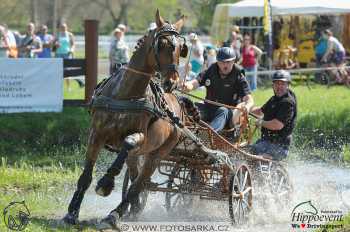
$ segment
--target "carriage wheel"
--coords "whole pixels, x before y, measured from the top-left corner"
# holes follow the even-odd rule
[[[241,165],[237,170],[236,174],[231,176],[230,180],[229,193],[229,211],[232,222],[234,224],[242,225],[248,221],[248,216],[252,206],[252,188],[251,175],[249,170],[246,165]]]
[[[288,173],[284,167],[282,165],[278,164],[274,164],[271,169],[271,175],[269,181],[270,187],[272,194],[276,201],[280,206],[284,206],[288,204],[290,201],[292,197],[293,190],[293,186],[289,177]]]
[[[129,183],[131,183],[129,175],[129,169],[127,169],[125,173],[123,182],[122,191],[122,198],[123,200],[126,198],[127,192],[131,184]],[[139,197],[140,207],[138,210],[138,212],[133,212],[136,213],[141,213],[144,209],[146,205],[149,192],[146,190],[144,190],[140,192]],[[131,210],[128,211],[131,213],[133,213],[129,211]]]
[[[167,185],[167,189],[173,189],[178,188],[178,192],[166,192],[165,199],[165,207],[168,213],[181,212],[182,215],[188,215],[193,206],[194,198],[190,193],[192,188],[191,183],[196,178],[194,172],[187,169],[183,170],[179,169],[179,167],[174,167],[171,173],[171,177]],[[176,177],[181,177],[181,180],[180,180]]]

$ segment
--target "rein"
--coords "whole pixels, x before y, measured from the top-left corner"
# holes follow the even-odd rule
[[[209,100],[202,98],[186,92],[178,89],[175,90],[179,92],[180,92],[180,93],[196,99],[199,100],[206,102],[206,103],[218,106],[220,106],[228,108],[234,110],[236,109],[242,112],[244,112],[244,110],[240,108],[225,104]]]
[[[120,68],[127,70],[128,71],[134,72],[134,73],[146,76],[151,78],[155,75],[152,74],[140,71],[137,70],[129,67],[128,66],[124,66]]]
[[[244,110],[240,108],[225,104],[209,100],[202,98],[186,92],[179,89],[176,89],[176,91],[180,92],[180,93],[196,99],[199,100],[206,102],[206,103],[214,105],[219,106],[225,107],[229,109],[236,110],[236,109],[244,113],[245,110]],[[260,118],[259,116],[254,114],[255,113],[248,112],[250,116],[251,116],[257,119]]]

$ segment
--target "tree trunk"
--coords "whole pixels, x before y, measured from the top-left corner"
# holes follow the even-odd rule
[[[36,26],[38,22],[38,4],[37,0],[31,0],[31,22],[33,22]]]
[[[116,19],[114,24],[116,28],[119,23],[123,23],[127,24],[127,12],[129,4],[128,1],[123,1],[120,6],[120,10],[118,18]]]
[[[55,37],[57,33],[58,13],[58,3],[59,5],[58,1],[60,0],[52,0],[54,1],[53,6],[53,13],[52,28],[52,32],[54,36],[55,34]]]

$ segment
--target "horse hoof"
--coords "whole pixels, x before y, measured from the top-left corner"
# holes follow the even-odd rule
[[[111,229],[120,231],[116,224],[116,218],[112,215],[108,215],[107,217],[101,220],[101,221],[97,227],[98,230],[106,230]]]
[[[78,224],[78,217],[73,214],[69,213],[68,213],[64,216],[63,221],[63,222],[70,225],[74,225]]]
[[[114,187],[114,178],[104,175],[98,182],[96,188],[95,187],[95,192],[99,195],[105,197],[109,195],[112,191]]]

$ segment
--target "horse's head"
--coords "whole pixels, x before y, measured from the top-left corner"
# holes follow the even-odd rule
[[[163,81],[163,85],[166,92],[171,92],[177,85],[179,81],[179,75],[177,71],[177,68],[179,64],[179,57],[186,57],[188,49],[187,48],[185,39],[179,35],[179,32],[184,23],[185,16],[182,16],[174,25],[164,21],[157,9],[156,16],[156,22],[157,28],[149,32],[149,36],[151,44],[150,48],[151,48],[147,58],[150,66],[154,69],[162,74]]]

